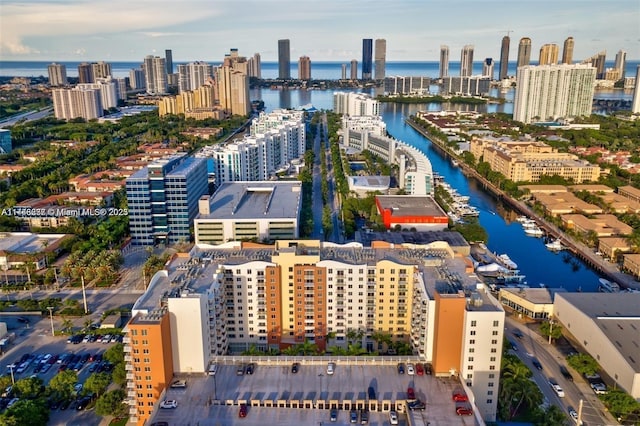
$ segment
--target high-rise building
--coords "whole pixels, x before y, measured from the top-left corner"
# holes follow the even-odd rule
[[[186,64],[178,64],[178,84],[179,92],[196,90],[206,82],[213,77],[213,70],[212,66],[204,62],[199,61]]]
[[[165,58],[149,55],[144,58],[144,68],[146,89],[147,93],[155,95],[158,94],[165,94],[168,90],[168,86],[166,68]]]
[[[79,63],[78,67],[78,83],[90,83],[94,82],[93,71],[92,64],[84,62],[80,64]]]
[[[137,90],[145,89],[146,85],[145,78],[145,74],[143,70],[139,68],[132,68],[129,72],[129,84],[132,89]]]
[[[97,79],[103,79],[111,76],[112,74],[111,64],[103,61],[99,61],[99,62],[91,64],[92,72],[93,82],[97,81]]]
[[[619,74],[619,78],[620,80],[624,80],[625,76],[626,58],[626,51],[622,50],[619,50],[616,55],[615,60],[615,68],[618,70]]]
[[[346,80],[347,76],[347,64],[345,63],[344,62],[341,66],[341,78],[342,80]]]
[[[515,94],[513,120],[529,123],[533,121],[545,121],[591,115],[596,69],[589,65],[578,64],[574,65],[562,64],[558,65],[526,66],[518,68],[517,77],[518,82]]]
[[[449,74],[449,47],[446,45],[441,45],[440,48],[439,74],[440,79],[447,77]]]
[[[141,169],[126,179],[126,189],[129,217],[129,226],[133,245],[173,244],[190,241],[190,228],[193,224],[193,220],[198,212],[198,200],[208,192],[207,167],[205,159],[190,157],[183,154],[156,161]]]
[[[488,77],[492,80],[493,80],[494,70],[494,62],[492,58],[486,58],[483,62],[482,76],[484,77]],[[501,65],[501,71],[502,69],[502,62]]]
[[[337,113],[352,116],[376,116],[380,115],[380,104],[378,100],[374,99],[370,96],[362,93],[348,92],[335,92],[333,96],[333,110]]]
[[[261,77],[261,56],[259,53],[255,53],[252,57],[248,59],[248,73],[249,77],[252,77],[260,79]]]
[[[279,75],[279,79],[291,79],[290,68],[290,43],[289,39],[278,40],[278,53]]]
[[[373,39],[363,39],[362,44],[362,80],[371,80],[372,76],[372,65],[373,43]]]
[[[596,68],[596,79],[605,79],[605,69],[606,55],[606,51],[602,51],[582,61],[581,64],[587,64],[592,66]]]
[[[385,78],[386,66],[386,39],[376,39],[375,42],[375,74],[374,76],[375,80],[382,80]]]
[[[632,101],[632,106],[631,110],[632,114],[640,114],[640,65],[638,65],[636,71],[635,84]]]
[[[6,154],[11,152],[12,148],[11,135],[11,133],[9,129],[0,129],[0,153]]]
[[[554,65],[558,63],[559,50],[559,46],[556,44],[544,44],[540,49],[539,61],[539,65]]]
[[[461,77],[467,77],[472,75],[473,71],[473,63],[474,45],[465,45],[461,51],[460,74]]]
[[[166,48],[165,53],[165,59],[166,73],[169,74],[173,74],[174,70],[172,56],[172,50]]]
[[[565,64],[572,64],[573,62],[574,41],[573,37],[568,37],[564,42],[562,58],[562,63]]]
[[[51,63],[48,67],[49,85],[53,87],[60,86],[64,86],[68,84],[66,69],[66,65],[55,63]]]
[[[53,89],[52,94],[55,118],[60,119],[68,120],[76,118],[82,118],[89,120],[103,116],[103,107],[101,99],[100,89],[75,87],[67,89],[65,88]]]
[[[508,78],[508,65],[509,57],[510,41],[510,37],[507,35],[502,38],[500,58],[500,68],[499,79],[502,80]],[[491,76],[493,80],[493,73],[492,71]]]
[[[358,78],[358,65],[357,60],[353,59],[350,64],[350,79],[353,80],[357,80]]]
[[[303,56],[299,58],[298,65],[298,80],[311,80],[311,62],[309,56]]]
[[[531,51],[531,39],[527,37],[524,37],[520,39],[518,50],[517,67],[529,65],[530,61]]]
[[[101,102],[103,109],[107,110],[111,108],[116,108],[118,105],[119,94],[118,96],[118,87],[116,81],[110,77],[96,79],[96,83],[81,83],[76,86],[76,88],[81,90],[92,89],[99,90]]]
[[[249,87],[248,62],[245,57],[239,56],[238,50],[234,48],[225,57],[222,65],[216,69],[216,81],[218,88],[218,93],[220,106],[229,113],[235,115],[247,115],[251,110],[251,104],[249,98]]]
[[[128,365],[131,369],[127,374],[128,381],[127,386],[131,390],[132,400],[130,411],[131,420],[142,426],[153,415],[155,403],[173,379],[173,362],[169,313],[166,307],[145,311],[140,309],[127,324],[125,329],[127,336],[124,342],[128,354],[140,354],[133,356],[129,356],[130,360]]]

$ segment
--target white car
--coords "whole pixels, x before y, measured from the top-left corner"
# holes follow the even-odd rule
[[[336,364],[332,362],[329,362],[327,366],[327,371],[326,371],[328,375],[333,375],[335,370]]]
[[[570,409],[569,412],[570,417],[577,423],[580,425],[584,424],[582,423],[584,422],[580,421],[578,423],[578,414],[574,409]]]
[[[407,366],[407,374],[410,375],[414,375],[415,373],[415,368],[414,364],[408,363]]]
[[[565,394],[563,390],[560,386],[560,385],[550,382],[550,385],[557,395],[561,398],[565,397]]]
[[[607,393],[607,389],[605,384],[601,382],[597,382],[595,383],[591,383],[590,385],[596,394],[605,394]]]
[[[175,400],[165,400],[161,402],[160,407],[160,408],[167,409],[172,409],[177,408],[177,401]]]
[[[398,416],[396,412],[396,411],[390,411],[389,414],[389,420],[391,425],[398,425]]]

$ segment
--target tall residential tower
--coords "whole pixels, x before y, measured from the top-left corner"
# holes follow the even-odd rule
[[[502,80],[508,77],[508,66],[510,42],[510,37],[507,35],[502,38],[500,60],[500,68],[499,79]],[[493,78],[493,75],[490,76]]]
[[[461,52],[460,75],[462,77],[467,77],[472,75],[473,71],[473,63],[474,45],[465,45]]]
[[[530,61],[531,51],[531,39],[527,37],[524,37],[520,39],[518,48],[517,67],[526,66],[524,65],[529,65]]]
[[[573,59],[574,41],[573,37],[569,37],[565,40],[563,48],[562,61],[563,64],[571,64],[573,63]]]
[[[362,80],[370,80],[372,77],[372,65],[373,43],[373,39],[363,39],[362,48]]]
[[[49,82],[50,86],[63,86],[68,84],[67,74],[65,65],[56,63],[51,63],[53,64],[48,65],[48,70]]]
[[[298,80],[311,80],[311,62],[309,56],[303,56],[299,58],[298,65]]]
[[[449,47],[446,45],[440,45],[440,53],[439,74],[439,78],[441,79],[449,76]]]
[[[375,80],[382,80],[385,78],[386,60],[386,39],[375,39],[375,74],[374,76]]]
[[[558,63],[559,50],[559,46],[556,44],[544,44],[540,49],[539,61],[539,65],[554,65]]]
[[[290,43],[289,39],[278,40],[278,55],[279,75],[279,79],[291,79],[290,68]]]

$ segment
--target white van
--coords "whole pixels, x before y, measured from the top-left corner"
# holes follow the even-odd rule
[[[216,374],[217,370],[217,364],[215,363],[211,363],[208,370],[208,375],[213,376]]]

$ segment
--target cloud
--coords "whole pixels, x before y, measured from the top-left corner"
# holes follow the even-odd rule
[[[180,36],[185,35],[185,33],[179,32],[140,32],[140,34],[150,37],[154,38],[159,37],[169,37]]]

